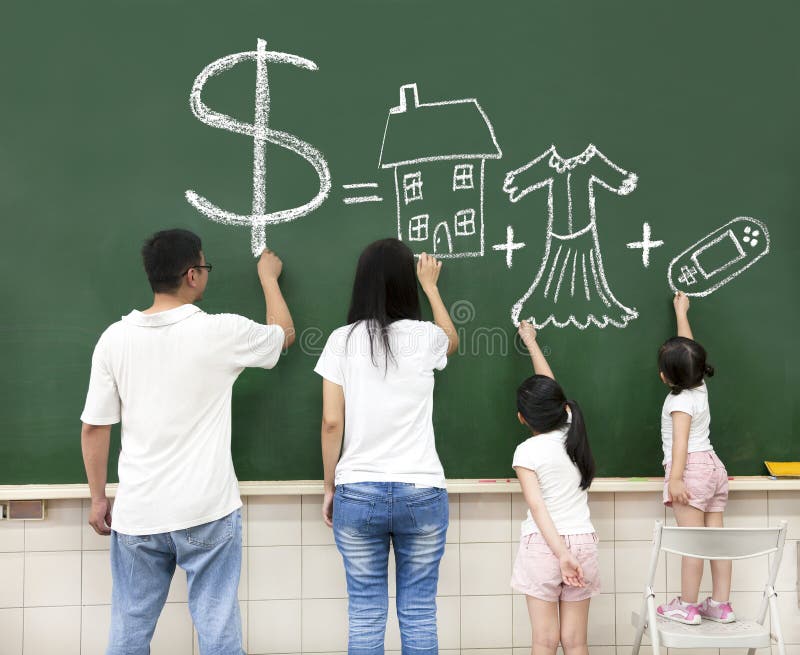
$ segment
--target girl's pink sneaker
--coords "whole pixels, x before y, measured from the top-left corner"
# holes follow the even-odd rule
[[[709,597],[697,607],[700,615],[703,619],[710,620],[722,623],[730,623],[736,620],[735,615],[729,602],[717,603]]]
[[[683,603],[679,597],[675,597],[672,601],[657,608],[657,613],[664,618],[672,620],[689,625],[697,625],[701,623],[701,616],[697,605],[688,603]]]

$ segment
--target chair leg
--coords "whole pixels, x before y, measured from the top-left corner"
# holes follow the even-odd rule
[[[632,655],[638,655],[640,648],[645,628],[648,620],[647,615],[647,606],[648,592],[646,591],[643,597],[639,616],[640,616],[639,624],[636,628],[636,632],[632,649]]]
[[[650,634],[652,645],[652,651],[653,655],[660,655],[660,636],[658,628],[655,602],[654,595],[650,595],[647,600],[648,610],[648,618],[650,630]]]
[[[778,650],[778,655],[786,655],[784,640],[781,627],[776,598],[776,594],[773,590],[769,598],[770,617],[772,630],[776,639]]]

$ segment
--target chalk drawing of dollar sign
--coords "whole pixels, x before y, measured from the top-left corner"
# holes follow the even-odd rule
[[[230,212],[219,207],[193,190],[187,190],[185,194],[187,201],[204,215],[215,221],[231,225],[249,225],[252,229],[252,253],[257,257],[266,246],[265,225],[286,222],[306,215],[318,208],[325,200],[331,190],[331,177],[326,161],[316,148],[291,134],[268,127],[270,96],[266,63],[288,63],[307,70],[319,70],[313,61],[291,54],[266,50],[266,40],[257,39],[257,50],[227,55],[207,65],[194,81],[190,97],[190,107],[197,119],[210,126],[245,135],[253,138],[253,188],[252,213],[248,215]],[[266,146],[268,142],[287,148],[308,161],[317,173],[319,180],[319,191],[310,201],[299,207],[267,213],[266,174]],[[201,93],[208,79],[230,69],[240,62],[250,60],[256,61],[256,85],[254,123],[250,124],[239,121],[230,116],[212,110],[202,101]]]

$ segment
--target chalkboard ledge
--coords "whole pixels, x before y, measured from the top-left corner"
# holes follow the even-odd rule
[[[73,499],[90,497],[88,484],[34,484],[30,485],[0,485],[0,501],[32,499]],[[322,481],[314,480],[302,481],[259,481],[239,482],[242,496],[283,495],[318,495],[323,493]],[[621,478],[596,478],[590,489],[591,493],[654,492],[662,490],[663,478],[653,477]],[[482,480],[474,479],[452,479],[447,481],[449,494],[489,493],[520,493],[520,487],[515,479]],[[772,479],[767,476],[746,476],[730,478],[730,491],[800,491],[800,479]],[[108,496],[114,496],[117,485],[107,485]]]

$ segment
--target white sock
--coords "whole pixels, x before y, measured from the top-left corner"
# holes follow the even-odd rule
[[[715,607],[726,603],[729,601],[717,601],[710,597],[709,598],[709,604]]]

